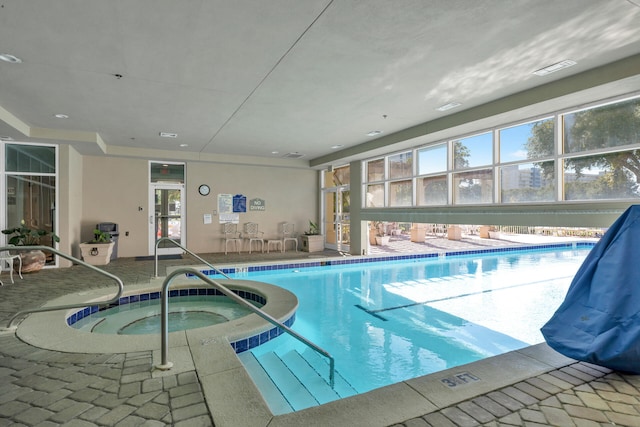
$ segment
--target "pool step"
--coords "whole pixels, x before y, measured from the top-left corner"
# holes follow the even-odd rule
[[[280,356],[274,352],[267,352],[256,357],[250,352],[245,352],[238,355],[267,402],[272,412],[276,415],[312,407],[355,394],[357,392],[351,388],[342,377],[336,374],[336,385],[340,385],[333,390],[328,383],[329,365],[321,357],[312,351],[304,356],[295,350],[291,350]],[[313,360],[306,360],[308,356]]]

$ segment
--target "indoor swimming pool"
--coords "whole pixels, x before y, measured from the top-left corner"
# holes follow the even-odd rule
[[[300,300],[293,329],[329,352],[334,357],[339,380],[353,391],[345,394],[361,393],[390,384],[468,363],[542,342],[543,338],[539,330],[561,303],[574,275],[592,246],[578,246],[475,254],[384,262],[373,262],[311,267],[294,267],[285,269],[235,273],[230,276],[274,284],[293,292]],[[322,376],[326,376],[326,368],[319,366],[313,352],[297,341],[284,335],[250,351],[255,358],[266,370],[275,356],[285,364],[291,353],[298,353]]]

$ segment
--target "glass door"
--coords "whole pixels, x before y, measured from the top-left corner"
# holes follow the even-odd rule
[[[153,183],[150,188],[151,192],[150,197],[151,203],[150,210],[151,214],[149,219],[150,231],[150,254],[153,255],[156,243],[160,238],[167,237],[176,242],[186,247],[184,228],[184,199],[183,201],[184,186],[180,184],[173,184]],[[163,241],[158,248],[158,254],[182,254],[183,250],[167,241]]]
[[[348,188],[335,188],[331,189],[326,189],[324,193],[324,221],[325,247],[331,249],[346,252],[350,251],[350,192]]]

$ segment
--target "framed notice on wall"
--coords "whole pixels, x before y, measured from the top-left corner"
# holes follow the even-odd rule
[[[218,194],[218,212],[220,215],[233,213],[233,196],[230,194]]]

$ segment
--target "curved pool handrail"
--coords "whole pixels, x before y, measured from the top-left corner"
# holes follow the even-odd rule
[[[116,281],[118,285],[118,290],[116,294],[112,299],[98,303],[101,305],[106,305],[118,301],[124,290],[124,284],[120,278],[99,268],[49,246],[7,246],[5,247],[0,247],[0,251],[4,250],[21,251],[39,250],[53,253],[74,263],[87,268]],[[10,318],[9,322],[4,330],[15,330],[18,326],[13,326],[13,322],[19,317],[32,313],[52,311],[63,310],[86,307],[88,303],[85,302],[58,306],[42,307],[24,310],[17,312],[14,316]]]
[[[179,247],[187,253],[214,270],[219,274],[228,279],[234,280],[216,267],[185,247],[178,243],[174,240],[168,237],[162,237],[156,241],[154,253],[154,277],[158,278],[158,247],[160,242],[166,241],[170,242],[175,246]]]
[[[228,297],[249,309],[273,325],[278,327],[296,339],[329,359],[330,370],[329,375],[330,386],[333,388],[335,384],[335,359],[325,350],[280,322],[259,308],[241,298],[228,288],[207,276],[197,269],[190,267],[185,267],[174,270],[166,277],[163,283],[161,301],[161,365],[156,366],[158,369],[167,370],[172,367],[172,363],[168,361],[168,289],[173,279],[177,276],[185,274],[190,274],[198,277],[206,283],[222,292]]]

